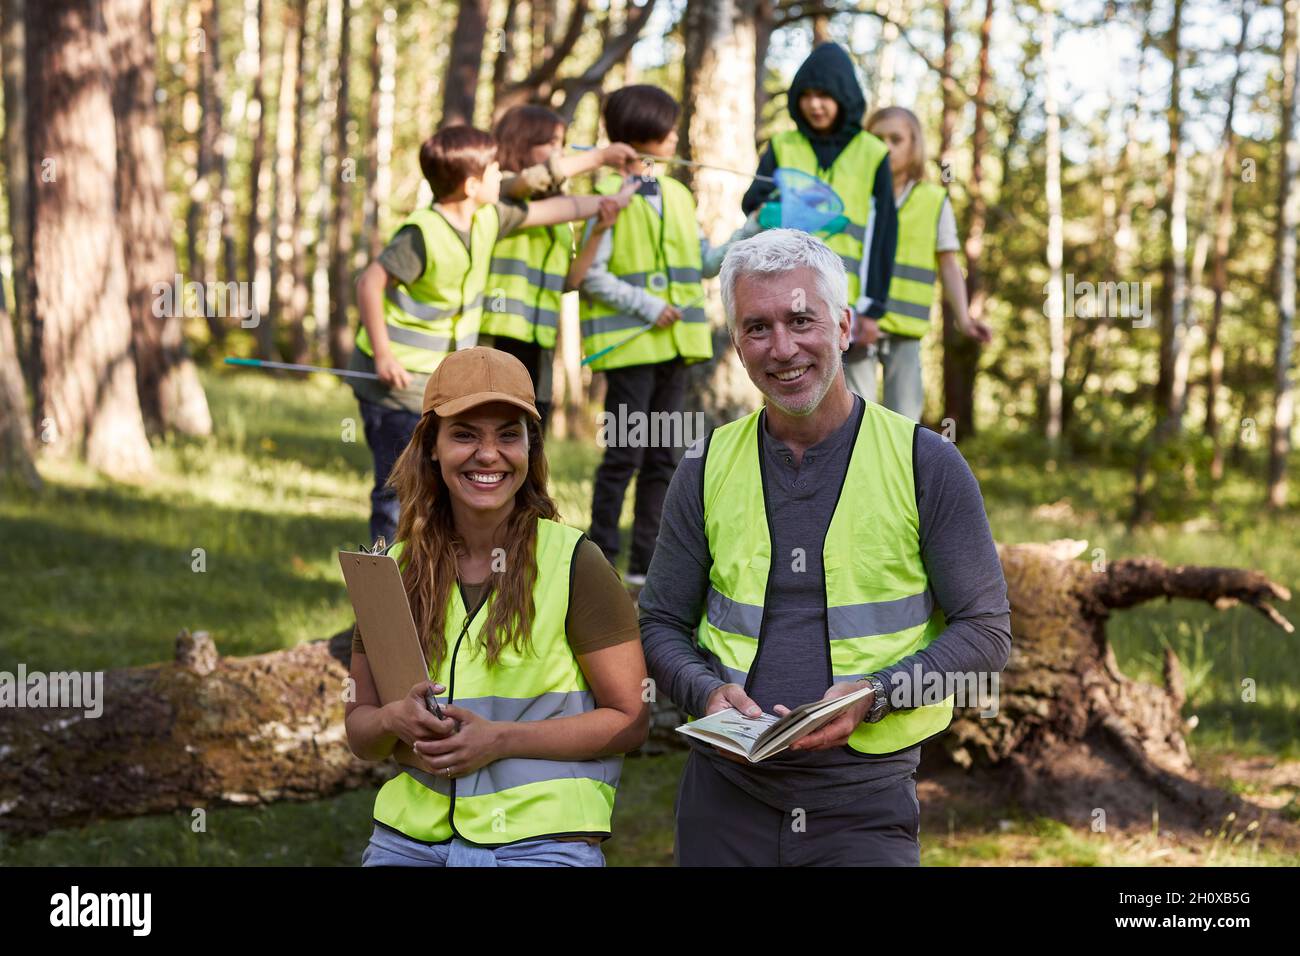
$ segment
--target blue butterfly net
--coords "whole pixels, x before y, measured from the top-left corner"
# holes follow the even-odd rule
[[[779,225],[783,228],[789,228],[812,233],[833,233],[841,231],[848,222],[843,213],[845,204],[835,191],[825,182],[812,175],[797,169],[782,167],[776,170],[774,176],[779,194]]]

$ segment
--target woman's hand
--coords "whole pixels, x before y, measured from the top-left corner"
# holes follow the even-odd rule
[[[412,746],[418,741],[444,738],[456,733],[456,721],[450,718],[439,719],[428,710],[425,701],[426,692],[431,691],[436,694],[445,691],[444,685],[425,680],[415,684],[404,698],[391,702],[383,707],[385,730]]]
[[[436,774],[451,778],[467,775],[507,755],[504,748],[504,731],[506,723],[487,719],[467,709],[448,704],[443,707],[444,713],[459,724],[459,729],[451,735],[436,740],[419,742],[413,747]]]

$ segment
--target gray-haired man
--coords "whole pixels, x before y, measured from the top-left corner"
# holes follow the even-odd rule
[[[951,717],[953,696],[930,694],[938,676],[997,674],[1011,648],[1006,588],[976,481],[954,445],[903,417],[848,392],[840,364],[851,328],[843,264],[822,242],[804,233],[778,228],[735,244],[722,265],[723,299],[734,346],[752,381],[765,396],[764,409],[714,430],[700,455],[687,455],[675,474],[666,499],[658,543],[640,600],[640,622],[649,669],[661,690],[695,717],[732,707],[752,716],[852,692],[868,681],[874,690],[843,715],[775,757],[754,765],[693,741],[676,802],[676,859],[681,865],[919,864],[919,809],[914,786],[920,743],[944,731]]]

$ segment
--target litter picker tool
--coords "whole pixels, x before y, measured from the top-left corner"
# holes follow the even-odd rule
[[[224,359],[225,364],[242,367],[295,371],[320,372],[339,376],[376,380],[380,377],[375,373],[352,370],[330,368],[301,364],[286,363],[228,356]]]
[[[625,345],[647,332],[656,327],[656,321],[650,321],[632,332],[623,338],[603,348],[582,360],[581,365],[586,366]],[[707,297],[706,295],[687,305],[678,307],[683,311],[702,305]]]

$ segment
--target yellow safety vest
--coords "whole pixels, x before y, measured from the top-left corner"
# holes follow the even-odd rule
[[[911,188],[898,212],[898,234],[896,252],[885,315],[878,321],[881,331],[905,337],[919,338],[928,333],[937,271],[937,235],[938,221],[947,192],[940,186],[919,180]]]
[[[375,800],[374,820],[417,841],[439,844],[455,835],[478,845],[493,846],[546,836],[586,835],[608,837],[623,759],[621,755],[583,760],[505,758],[491,763],[471,774],[451,779],[408,767],[382,787]],[[574,550],[583,536],[580,530],[539,518],[536,549],[538,571],[533,593],[535,608],[529,647],[522,652],[507,645],[494,666],[488,667],[477,644],[492,598],[470,618],[457,587],[452,587],[445,626],[448,642],[447,658],[429,678],[447,687],[446,700],[494,721],[540,720],[578,715],[593,710],[597,704],[565,634]],[[399,557],[403,543],[398,541],[388,553]]]
[[[532,227],[498,240],[494,249],[485,291],[481,329],[481,333],[535,343],[545,349],[555,348],[561,300],[573,255],[574,233],[567,223],[553,226]]]
[[[662,216],[639,194],[621,211],[612,229],[612,251],[607,270],[624,282],[644,288],[682,310],[682,318],[667,328],[654,328],[591,363],[593,371],[664,362],[681,355],[688,363],[712,358],[712,334],[703,305],[702,262],[695,204],[688,189],[672,177],[659,178],[663,208]],[[580,312],[584,354],[589,356],[625,338],[646,324],[643,318],[584,296]],[[598,182],[597,192],[610,195],[623,187],[621,177],[612,174]]]
[[[820,168],[812,145],[801,132],[796,130],[779,133],[773,137],[771,144],[777,166],[794,168],[823,180],[838,194],[844,203],[844,215],[850,223],[839,233],[819,236],[832,250],[840,255],[848,275],[848,305],[853,308],[861,295],[859,269],[864,253],[865,233],[871,217],[873,190],[878,168],[888,153],[888,148],[880,139],[864,130],[857,133],[838,155],[829,170]]]
[[[912,444],[916,423],[868,400],[856,425],[856,436],[845,478],[824,542],[823,560],[829,654],[833,682],[852,681],[881,670],[926,647],[945,628],[943,612],[933,601],[921,553],[912,466]],[[773,555],[767,520],[756,514],[756,503],[766,506],[759,451],[760,410],[715,430],[706,449],[703,497],[705,531],[713,561],[705,608],[698,625],[697,640],[719,677],[749,689],[758,666],[765,625],[764,603],[772,561],[788,558]],[[877,755],[902,751],[942,732],[952,720],[953,696],[939,703],[892,711],[876,723],[860,723],[847,744],[852,752]]]
[[[430,374],[450,351],[475,347],[478,339],[484,291],[493,248],[500,226],[495,206],[485,205],[476,212],[470,230],[470,245],[468,249],[454,228],[434,208],[416,210],[398,228],[413,225],[420,230],[425,246],[425,271],[414,283],[385,290],[384,317],[394,356],[408,371]],[[369,356],[375,355],[368,332],[362,323],[356,334],[356,347]]]

